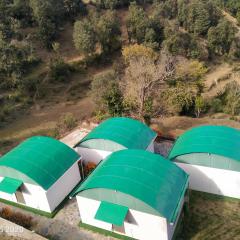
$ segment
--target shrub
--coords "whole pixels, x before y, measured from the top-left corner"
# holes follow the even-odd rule
[[[52,59],[50,62],[49,68],[50,70],[49,74],[51,79],[55,81],[66,81],[66,78],[69,77],[70,73],[71,73],[71,69],[69,65],[68,64],[64,62],[62,58],[58,58],[60,59]]]
[[[12,208],[7,207],[3,207],[0,212],[0,216],[5,219],[10,221],[23,227],[29,229],[32,227],[33,223],[32,217],[31,216],[27,216],[19,212],[15,212],[10,209]]]
[[[73,115],[72,113],[68,113],[64,115],[59,119],[59,120],[53,132],[53,135],[54,137],[58,137],[65,133],[66,131],[70,131],[71,130],[77,126],[77,120]]]
[[[97,165],[96,164],[92,162],[88,162],[88,163],[83,164],[84,174],[85,177],[89,175],[96,167]]]
[[[222,101],[218,98],[213,99],[210,103],[210,110],[214,113],[218,113],[223,111],[223,106]]]
[[[72,115],[74,114],[68,113],[67,114],[63,116],[62,121],[63,124],[67,130],[70,130],[76,127],[77,125],[77,121],[75,117]]]

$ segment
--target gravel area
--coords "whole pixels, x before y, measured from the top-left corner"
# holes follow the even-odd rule
[[[171,149],[173,145],[173,142],[171,141],[158,141],[160,142],[155,142],[154,145],[154,149],[155,153],[159,154],[165,157],[167,157],[169,152]]]

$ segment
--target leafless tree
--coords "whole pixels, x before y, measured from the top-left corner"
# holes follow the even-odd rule
[[[129,102],[133,104],[137,110],[138,116],[142,118],[145,114],[145,110],[146,102],[150,99],[154,100],[154,97],[159,94],[163,91],[167,79],[171,78],[175,72],[176,59],[172,57],[165,53],[162,53],[158,60],[143,56],[136,58],[132,58],[129,62],[124,75],[122,83],[123,90],[125,98]]]

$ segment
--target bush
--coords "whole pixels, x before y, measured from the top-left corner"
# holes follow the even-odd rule
[[[218,98],[216,98],[212,100],[209,105],[210,105],[210,111],[214,113],[218,113],[223,111],[223,106],[222,101]]]
[[[10,221],[23,227],[29,229],[32,227],[33,223],[32,217],[31,216],[27,216],[19,212],[15,212],[10,209],[12,208],[7,207],[3,207],[0,212],[0,216],[5,219]]]
[[[68,113],[64,115],[63,115],[58,122],[54,130],[54,134],[53,132],[54,137],[58,137],[65,133],[66,131],[70,131],[71,130],[77,126],[77,120],[73,115],[72,113]]]
[[[61,59],[53,59],[50,61],[50,65],[49,67],[50,71],[49,74],[51,79],[55,81],[66,81],[66,78],[69,77],[70,73],[71,73],[71,69],[69,65],[63,61],[63,59],[59,58]]]
[[[88,162],[88,163],[83,164],[84,176],[86,177],[95,169],[97,165],[96,164],[92,162]]]

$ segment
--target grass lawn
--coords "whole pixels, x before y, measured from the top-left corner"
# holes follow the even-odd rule
[[[189,211],[188,216],[185,216],[183,230],[181,234],[175,239],[189,240],[187,239],[196,240],[240,240],[240,200],[230,198],[222,197],[210,194],[192,191],[190,193],[190,198]]]

